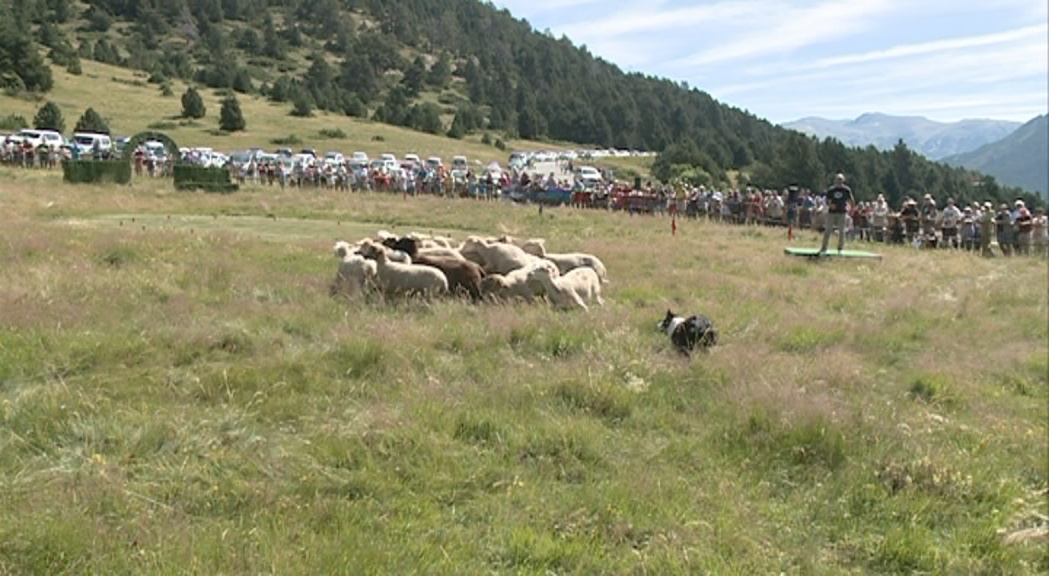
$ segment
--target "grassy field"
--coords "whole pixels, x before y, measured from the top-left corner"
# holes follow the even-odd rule
[[[544,211],[481,202],[248,189],[232,195],[186,194],[149,181],[119,188],[67,187],[54,175],[0,169],[5,218],[0,240],[0,574],[390,574],[435,573],[636,574],[1046,573],[1046,538],[1025,530],[1046,524],[1049,281],[1045,262],[882,248],[885,260],[813,262],[783,256],[783,231],[684,222],[672,238],[667,220],[564,209]],[[331,243],[382,229],[545,236],[553,250],[588,250],[602,257],[610,273],[606,306],[588,314],[558,313],[543,306],[393,303],[332,299],[327,291],[336,269]],[[689,362],[676,358],[654,326],[667,309],[710,314],[720,331],[721,345]]]
[[[200,90],[207,110],[206,118],[190,122],[181,120],[181,95],[187,86],[180,82],[173,82],[173,97],[162,97],[159,86],[145,83],[148,75],[84,59],[82,76],[73,76],[60,67],[52,67],[55,80],[55,88],[42,100],[15,98],[0,94],[0,108],[4,114],[20,114],[30,122],[45,99],[52,100],[63,110],[69,133],[85,109],[92,107],[107,119],[114,134],[130,136],[154,126],[169,135],[181,146],[205,146],[224,151],[234,151],[256,146],[271,150],[278,146],[272,141],[295,135],[303,142],[290,148],[314,147],[321,153],[327,150],[339,150],[348,155],[354,151],[363,151],[373,158],[388,151],[400,156],[414,152],[422,157],[437,155],[449,163],[453,155],[462,154],[484,163],[495,161],[505,163],[511,150],[561,150],[567,145],[518,140],[507,142],[507,152],[481,143],[479,134],[456,140],[364,120],[320,112],[307,119],[290,116],[291,104],[273,104],[258,96],[237,95],[248,127],[246,131],[229,134],[217,132],[221,98],[213,90]],[[320,130],[341,129],[347,138],[325,138],[320,135]]]

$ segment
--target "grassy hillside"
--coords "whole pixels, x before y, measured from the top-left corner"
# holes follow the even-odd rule
[[[337,148],[345,153],[361,150],[374,157],[383,152],[393,152],[399,155],[414,152],[424,157],[433,154],[449,160],[453,154],[464,154],[483,161],[506,161],[508,153],[480,143],[480,135],[461,140],[426,134],[385,124],[319,112],[310,118],[292,117],[288,106],[273,104],[259,97],[239,95],[240,104],[247,123],[247,131],[225,134],[217,130],[221,97],[211,90],[200,90],[207,109],[207,117],[190,123],[177,117],[181,114],[180,97],[187,85],[177,82],[173,83],[174,97],[162,97],[158,86],[146,83],[146,75],[122,68],[84,60],[82,76],[74,76],[54,66],[55,88],[43,101],[0,95],[0,109],[23,116],[30,121],[44,100],[52,100],[62,109],[70,128],[87,107],[92,107],[107,119],[114,134],[130,135],[155,127],[168,134],[182,146],[209,146],[218,150],[231,151],[256,146],[272,149],[277,146],[271,142],[295,134],[304,142],[294,148],[315,147],[320,151]],[[510,148],[533,149],[562,149],[563,146],[523,141],[509,143]],[[324,138],[318,134],[322,129],[340,129],[348,136],[343,139]]]
[[[46,99],[55,102],[62,110],[70,130],[84,110],[91,106],[105,118],[114,134],[129,136],[145,130],[157,129],[171,136],[181,146],[205,146],[228,152],[257,146],[272,150],[279,146],[273,142],[295,134],[303,143],[289,146],[296,149],[310,147],[322,153],[327,150],[339,150],[348,155],[354,151],[365,151],[373,158],[386,151],[401,156],[413,152],[423,157],[436,154],[449,162],[453,155],[462,154],[484,163],[495,161],[505,164],[511,150],[561,150],[579,147],[569,143],[537,142],[522,140],[510,140],[505,151],[481,142],[482,134],[473,135],[460,140],[423,133],[386,124],[320,112],[309,118],[292,117],[286,105],[270,103],[259,97],[239,95],[239,101],[247,123],[247,131],[229,134],[217,130],[221,96],[215,91],[201,89],[208,115],[200,120],[189,121],[181,118],[180,96],[187,89],[185,84],[173,82],[174,97],[162,97],[158,86],[146,83],[146,75],[122,68],[84,60],[82,75],[76,76],[54,66],[55,89],[44,99],[18,98],[0,93],[0,108],[7,114],[18,114],[30,121]],[[606,158],[594,164],[615,170],[619,174],[648,174],[653,158]],[[322,137],[321,130],[343,130],[345,138]]]
[[[48,173],[3,170],[5,217],[0,239],[0,573],[200,573],[385,574],[398,573],[798,573],[1044,573],[1049,567],[1044,538],[1031,531],[1046,516],[1049,280],[1044,263],[884,247],[884,262],[810,262],[782,256],[783,231],[685,222],[672,238],[667,220],[589,211],[531,209],[477,202],[248,189],[233,195],[186,194],[145,180],[124,188],[68,187]],[[543,235],[552,249],[594,251],[609,268],[608,304],[587,314],[557,313],[541,306],[361,302],[329,298],[333,240],[379,229]],[[720,347],[687,363],[676,358],[654,326],[667,308],[709,313],[722,333]]]

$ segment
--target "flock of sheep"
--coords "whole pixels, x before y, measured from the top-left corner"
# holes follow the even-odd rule
[[[519,240],[508,236],[496,237],[471,236],[457,246],[446,237],[416,234],[399,237],[382,230],[373,238],[365,238],[355,243],[337,241],[333,250],[340,262],[332,290],[333,294],[355,295],[375,290],[389,298],[416,295],[428,298],[449,294],[467,296],[475,302],[522,300],[530,303],[543,298],[558,308],[588,310],[588,303],[602,305],[601,288],[607,281],[606,269],[600,259],[589,253],[547,253],[544,239]]]

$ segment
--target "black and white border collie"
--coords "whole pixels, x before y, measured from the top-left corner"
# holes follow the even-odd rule
[[[694,315],[686,318],[674,314],[669,308],[664,319],[658,324],[658,328],[669,336],[676,350],[686,356],[690,356],[697,344],[704,350],[717,344],[717,333],[710,319],[702,315]]]

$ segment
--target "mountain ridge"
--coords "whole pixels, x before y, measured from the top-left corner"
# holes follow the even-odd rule
[[[995,177],[999,183],[1010,186],[1017,186],[1049,198],[1049,114],[1044,114],[1027,122],[1008,136],[998,141],[987,144],[975,150],[945,158],[944,162],[951,165],[972,169]]]
[[[864,147],[870,144],[881,150],[889,150],[901,139],[912,149],[932,160],[941,160],[949,156],[974,150],[984,145],[1004,138],[1023,124],[1018,122],[981,118],[968,118],[953,122],[941,122],[918,115],[894,115],[878,112],[868,112],[851,119],[833,119],[817,116],[809,116],[781,124],[785,128],[796,130],[822,139],[829,137],[835,138],[847,145]]]

